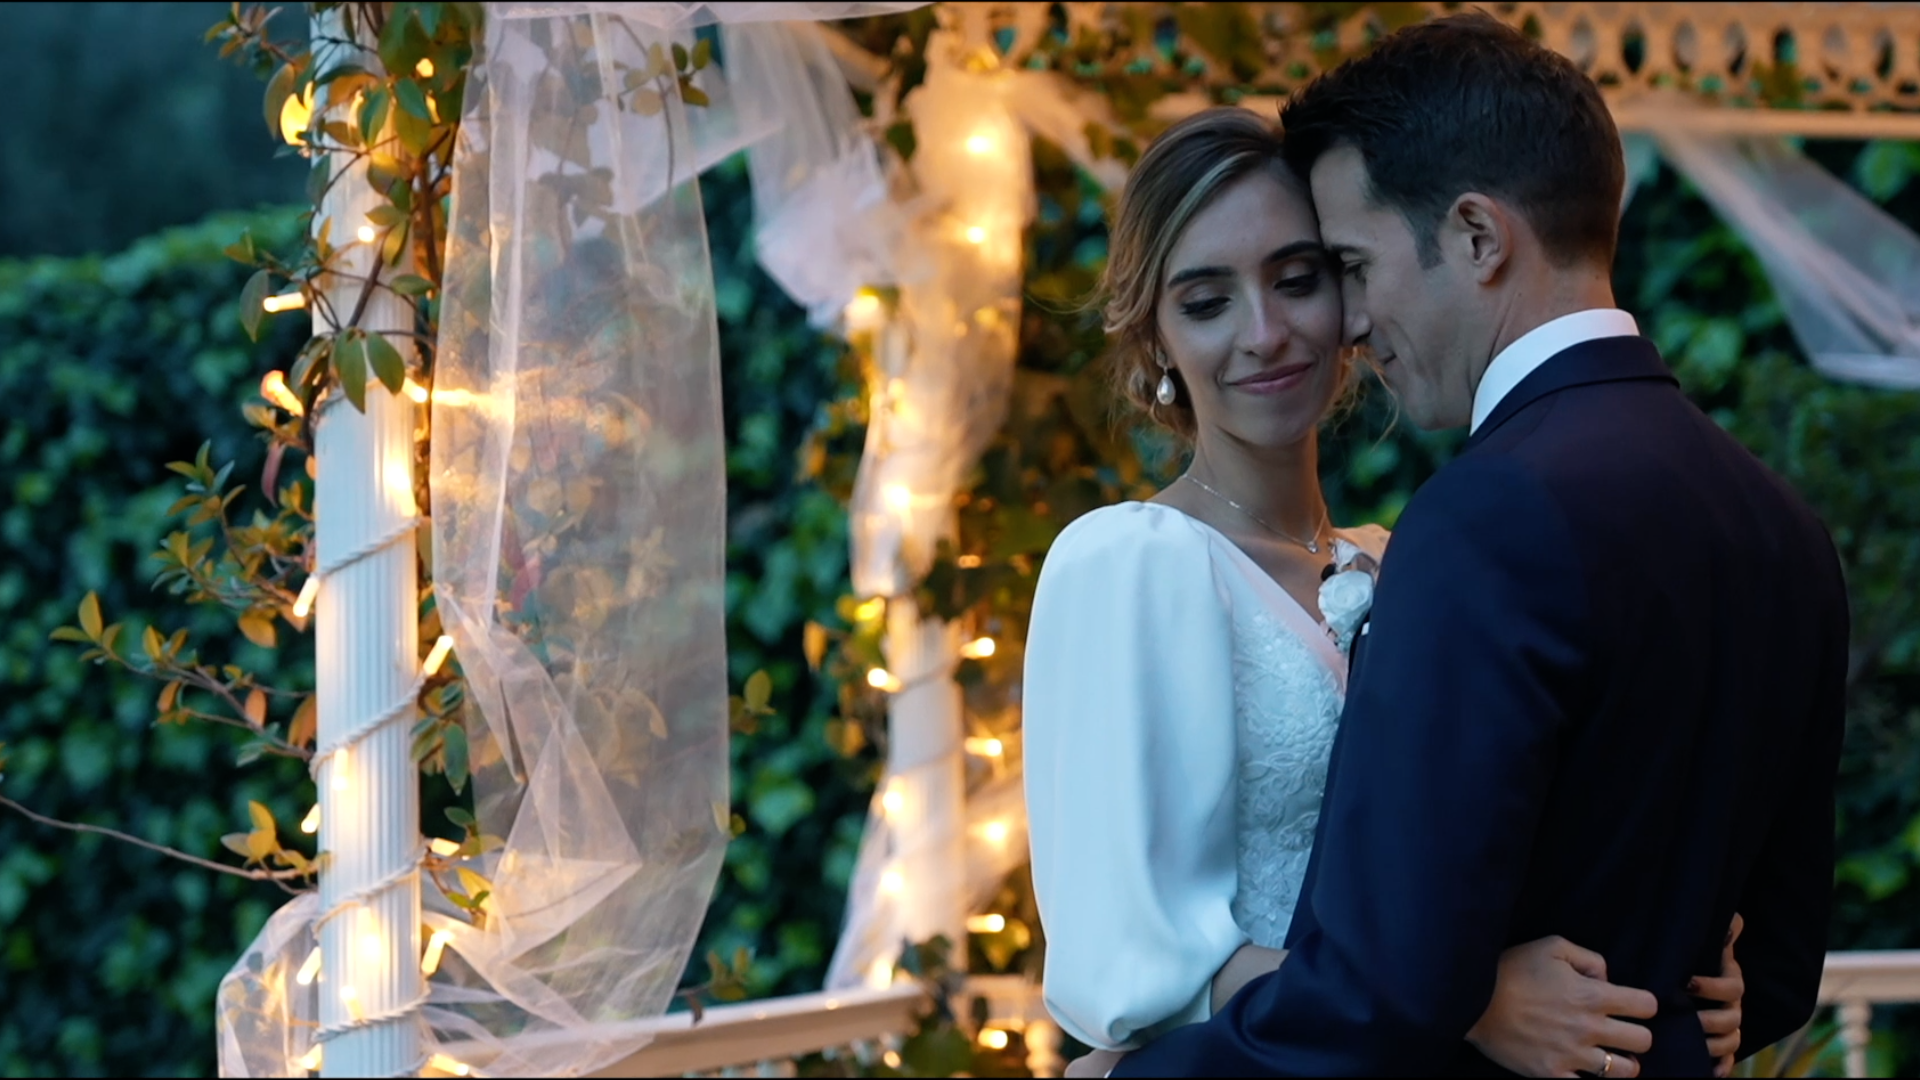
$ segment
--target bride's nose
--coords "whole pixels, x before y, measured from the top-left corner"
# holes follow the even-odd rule
[[[1238,344],[1241,350],[1251,355],[1263,358],[1273,356],[1283,348],[1291,337],[1291,326],[1285,315],[1284,307],[1270,297],[1264,297],[1263,302],[1249,305],[1250,315],[1242,326]]]

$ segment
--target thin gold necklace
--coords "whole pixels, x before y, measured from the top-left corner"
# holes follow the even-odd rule
[[[1312,554],[1319,554],[1320,550],[1317,540],[1320,531],[1324,530],[1328,516],[1323,501],[1320,527],[1316,530],[1314,539],[1303,541],[1266,521],[1239,503],[1213,488],[1189,473],[1183,473],[1181,478],[1191,482],[1202,490],[1218,499],[1274,534],[1295,544],[1302,546]]]

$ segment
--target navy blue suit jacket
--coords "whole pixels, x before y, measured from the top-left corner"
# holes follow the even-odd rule
[[[1125,1059],[1112,1075],[1425,1075],[1499,1072],[1463,1040],[1489,1002],[1503,949],[1556,933],[1605,956],[1612,982],[1652,990],[1662,1002],[1644,1075],[1710,1075],[1688,977],[1715,973],[1731,915],[1743,913],[1744,1055],[1792,1033],[1811,1016],[1823,965],[1834,869],[1834,797],[1850,629],[1842,571],[1827,531],[1790,488],[1691,404],[1645,338],[1588,341],[1560,353],[1525,378],[1404,511],[1387,552],[1369,628],[1358,646],[1310,869],[1280,971],[1251,983],[1210,1021],[1175,1030]]]

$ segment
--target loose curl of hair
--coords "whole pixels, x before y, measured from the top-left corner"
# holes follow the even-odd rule
[[[1161,366],[1162,346],[1156,312],[1169,254],[1194,218],[1224,190],[1246,176],[1265,170],[1309,202],[1311,195],[1286,163],[1279,125],[1244,108],[1223,106],[1206,109],[1176,122],[1153,140],[1130,173],[1110,227],[1108,258],[1099,293],[1108,347],[1107,365],[1118,398],[1184,440],[1191,441],[1198,430],[1190,396],[1178,369]],[[1172,404],[1160,405],[1155,393],[1163,373],[1172,378],[1177,393]],[[1329,412],[1336,412],[1353,384],[1352,367],[1343,356],[1342,388]]]

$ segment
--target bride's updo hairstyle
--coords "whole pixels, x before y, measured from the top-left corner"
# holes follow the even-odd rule
[[[1219,194],[1243,177],[1265,170],[1307,201],[1311,195],[1283,160],[1283,142],[1278,124],[1243,107],[1212,107],[1176,122],[1153,140],[1130,173],[1110,227],[1108,253],[1101,291],[1109,364],[1116,390],[1123,401],[1185,440],[1192,440],[1197,429],[1190,398],[1178,369],[1170,371],[1177,393],[1171,405],[1161,405],[1154,394],[1163,373],[1159,360],[1162,348],[1156,314],[1168,258],[1189,224]]]

